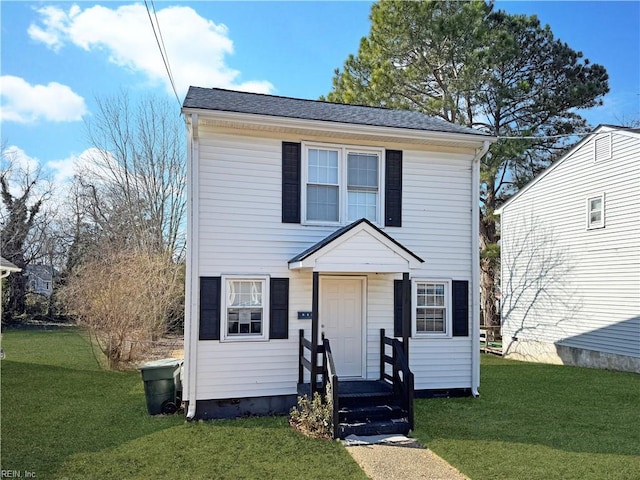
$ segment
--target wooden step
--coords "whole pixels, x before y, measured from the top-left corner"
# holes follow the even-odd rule
[[[337,437],[343,439],[350,435],[367,436],[375,435],[396,434],[407,435],[410,430],[409,423],[407,418],[400,419],[392,420],[362,422],[346,423],[340,423],[337,428]]]
[[[352,407],[367,406],[372,406],[383,405],[392,403],[393,394],[393,390],[392,386],[385,382],[377,381],[346,381],[339,384],[339,398],[340,406]]]
[[[365,422],[383,420],[388,420],[388,421],[407,417],[407,412],[397,405],[382,404],[384,405],[356,406],[341,406],[339,413],[340,422],[350,423],[355,422]]]

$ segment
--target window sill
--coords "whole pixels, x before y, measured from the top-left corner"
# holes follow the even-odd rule
[[[413,338],[422,340],[423,339],[445,339],[452,338],[452,335],[445,333],[413,333]]]
[[[244,336],[239,335],[235,336],[225,337],[221,339],[221,343],[228,343],[249,342],[268,342],[270,339],[263,336],[252,336],[248,335]]]

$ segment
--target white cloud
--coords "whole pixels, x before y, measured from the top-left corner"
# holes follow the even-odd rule
[[[72,179],[74,175],[81,174],[86,176],[88,172],[92,171],[95,167],[105,157],[104,152],[100,152],[97,148],[92,147],[87,149],[77,155],[73,154],[61,160],[51,160],[45,164],[46,170],[52,174],[54,183],[61,184]]]
[[[2,100],[0,117],[4,121],[11,121],[21,123],[29,123],[41,120],[59,122],[80,121],[87,110],[84,98],[72,91],[70,87],[56,82],[51,82],[46,85],[32,85],[20,77],[5,75],[0,78],[0,96]]]
[[[15,145],[12,145],[5,148],[2,152],[3,169],[9,169],[9,166],[12,171],[24,172],[28,172],[33,175],[38,169],[40,164],[38,159],[30,156],[23,150]]]
[[[139,3],[112,8],[97,5],[83,10],[75,4],[67,12],[59,7],[49,6],[38,9],[41,25],[32,24],[28,31],[31,38],[44,44],[56,51],[69,43],[88,51],[102,50],[108,53],[109,62],[142,74],[153,83],[164,83],[170,93],[171,87],[145,7]],[[189,7],[170,6],[156,12],[173,75],[179,95],[184,95],[189,85],[227,88],[266,93],[273,92],[273,85],[266,81],[240,81],[241,73],[226,64],[226,56],[233,54],[233,44],[226,26],[201,17],[196,11]]]

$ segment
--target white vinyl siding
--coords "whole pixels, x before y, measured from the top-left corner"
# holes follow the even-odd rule
[[[563,345],[614,354],[640,357],[640,168],[640,140],[637,135],[611,133],[612,159],[606,163],[593,162],[593,140],[572,151],[536,183],[504,207],[501,217],[502,237],[502,292],[503,338]],[[593,192],[607,192],[602,197],[602,226],[606,217],[606,228],[585,229],[585,199],[599,198],[602,194]]]
[[[241,276],[246,274],[290,278],[289,340],[253,342],[199,341],[197,349],[197,399],[213,399],[295,394],[298,371],[298,330],[303,328],[307,339],[311,337],[311,320],[298,320],[297,311],[311,311],[311,272],[288,270],[288,260],[335,231],[340,225],[313,224],[289,224],[281,222],[282,141],[302,141],[293,137],[243,135],[214,129],[201,124],[199,130],[199,249],[199,276]],[[403,151],[403,224],[401,228],[385,229],[386,233],[426,261],[412,277],[471,279],[471,159],[473,154],[437,152],[395,144],[386,147]],[[471,388],[473,342],[470,336],[449,338],[412,338],[410,360],[417,388]],[[393,335],[393,280],[400,278],[396,273],[367,274],[366,363],[366,378],[374,379],[379,377],[379,328],[385,328],[388,336]],[[351,258],[374,259],[379,257],[380,243],[364,237],[334,253],[346,263]],[[383,159],[379,164],[379,204],[383,205]],[[353,151],[380,154],[384,160],[384,153],[373,146],[366,146]],[[336,139],[319,138],[309,144],[327,145]]]

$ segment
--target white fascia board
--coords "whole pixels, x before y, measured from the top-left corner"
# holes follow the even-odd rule
[[[492,143],[498,141],[496,137],[480,134],[455,133],[382,126],[376,126],[320,120],[313,120],[264,115],[201,109],[183,108],[182,111],[185,116],[195,113],[199,114],[201,118],[238,123],[243,125],[260,127],[266,125],[278,128],[289,129],[305,129],[311,131],[322,131],[336,133],[345,133],[367,135],[374,137],[390,135],[399,139],[446,142],[456,145],[464,144],[470,148],[477,148],[487,141]]]
[[[332,250],[347,242],[356,235],[364,231],[380,243],[390,250],[391,253],[400,257],[407,262],[407,268],[402,270],[407,272],[411,269],[418,268],[421,264],[415,257],[396,245],[396,244],[370,227],[366,223],[362,223],[326,245],[304,259],[293,264],[289,264],[289,269],[296,269],[309,268],[316,269],[316,263],[319,258],[329,255]],[[347,270],[335,270],[331,269],[331,271],[347,271],[351,272],[355,271],[372,272],[388,272],[384,269],[393,268],[390,271],[399,273],[397,267],[392,267],[385,265],[381,265],[373,262],[370,264],[355,264]],[[323,265],[322,270],[329,271],[327,265]],[[343,264],[340,268],[344,268]]]
[[[324,273],[328,272],[335,273],[409,273],[411,268],[400,268],[388,265],[380,265],[374,262],[375,263],[360,264],[362,263],[354,264],[324,264],[320,267],[313,266],[313,271]]]

